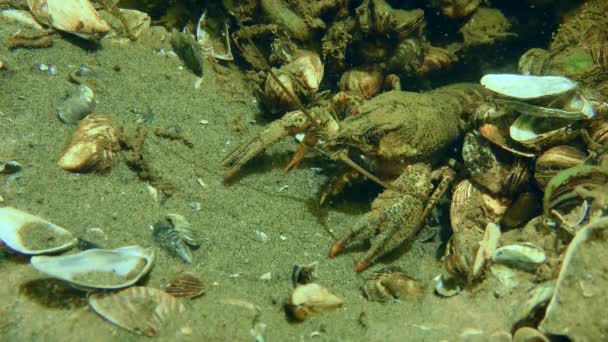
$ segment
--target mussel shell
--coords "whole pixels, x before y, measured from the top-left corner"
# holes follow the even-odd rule
[[[559,76],[529,76],[513,74],[489,74],[482,77],[481,82],[482,86],[491,91],[510,98],[522,100],[534,100],[548,97],[557,96],[570,92],[576,89],[577,83],[565,77]]]
[[[163,322],[173,315],[185,311],[185,306],[177,299],[161,290],[145,287],[132,287],[118,292],[100,292],[94,293],[89,296],[89,304],[95,312],[109,321],[121,327],[137,334],[150,337],[155,336],[162,326]]]
[[[560,145],[550,148],[537,158],[535,165],[534,177],[538,185],[542,188],[546,186],[550,179],[560,171],[574,166],[584,164],[586,156],[584,152],[575,147],[567,145]]]
[[[91,249],[75,254],[51,257],[45,256],[36,256],[31,259],[32,266],[41,272],[51,276],[65,281],[76,287],[84,289],[117,289],[133,285],[142,277],[149,272],[152,267],[154,259],[154,251],[137,246],[129,246],[113,250]]]
[[[188,264],[192,263],[192,255],[190,250],[186,244],[182,239],[180,235],[174,228],[169,225],[165,223],[160,222],[153,226],[153,235],[154,239],[158,242],[160,246],[171,254],[181,259]]]
[[[203,282],[198,278],[196,274],[188,272],[182,272],[184,273],[177,274],[171,282],[165,289],[165,292],[175,297],[182,298],[190,298],[190,299],[198,297],[205,293],[205,287]]]
[[[78,92],[67,97],[57,108],[57,115],[59,119],[65,123],[71,124],[75,124],[88,115],[93,112],[96,106],[96,102],[93,90],[83,84],[78,86]]]
[[[36,255],[63,251],[71,248],[76,245],[77,240],[69,231],[54,224],[38,217],[11,207],[0,208],[0,239],[5,245],[19,253],[30,255]]]
[[[167,218],[182,240],[192,247],[198,247],[201,245],[200,238],[197,233],[193,228],[191,224],[184,216],[177,214],[167,214]]]
[[[510,135],[512,139],[527,147],[537,149],[565,143],[577,137],[579,132],[574,121],[560,118],[542,118],[525,115],[521,115],[514,121],[510,127]]]

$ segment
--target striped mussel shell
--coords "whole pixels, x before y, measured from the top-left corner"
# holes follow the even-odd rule
[[[274,72],[280,81],[289,91],[292,96],[285,93],[282,88],[273,77],[272,75],[268,75],[265,85],[265,101],[269,110],[274,113],[284,110],[291,110],[296,109],[296,105],[292,99],[293,95],[299,98],[305,98],[310,96],[317,92],[324,75],[324,66],[318,54],[314,52],[305,50],[300,50],[295,53],[292,61],[284,65]]]
[[[585,161],[586,156],[583,151],[575,147],[567,145],[560,145],[550,148],[537,158],[535,165],[534,179],[539,186],[544,189],[551,178],[556,175],[559,171],[567,169],[571,167],[583,164]]]
[[[88,298],[90,307],[98,314],[109,321],[123,328],[140,335],[151,337],[156,335],[161,328],[164,322],[173,315],[181,313],[185,311],[185,307],[181,301],[161,290],[147,287],[131,287],[118,292],[98,292],[91,294]]]
[[[109,115],[101,114],[91,114],[83,119],[73,134],[72,138],[59,160],[58,165],[67,171],[78,172],[104,172],[108,171],[115,166],[119,158],[121,129],[114,122]]]
[[[153,227],[153,237],[164,250],[188,263],[192,263],[192,255],[189,248],[179,234],[170,224],[163,222],[158,222]]]
[[[206,289],[203,282],[198,278],[196,274],[189,272],[184,272],[176,275],[171,282],[165,289],[165,292],[177,298],[188,298],[190,299],[198,297],[204,294]]]
[[[167,214],[166,217],[171,224],[173,228],[178,234],[181,239],[190,246],[195,248],[200,247],[201,243],[201,239],[196,230],[194,230],[191,224],[184,216],[177,214]]]

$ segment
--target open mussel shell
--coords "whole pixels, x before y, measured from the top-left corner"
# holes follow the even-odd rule
[[[343,305],[343,300],[321,285],[314,283],[309,283],[309,284],[297,286],[292,293],[286,307],[289,314],[297,320],[302,321],[309,317],[312,314],[336,309]]]
[[[535,153],[527,150],[520,146],[517,146],[515,142],[509,138],[509,133],[507,127],[501,127],[496,125],[490,124],[484,124],[479,127],[480,135],[495,145],[511,153],[522,157],[531,158],[536,155]]]
[[[608,168],[582,164],[560,171],[550,180],[545,188],[543,199],[543,216],[545,220],[545,225],[555,227],[561,221],[559,217],[556,217],[556,213],[563,215],[568,212],[573,212],[575,217],[579,217],[574,221],[580,223],[586,218],[587,213],[584,204],[587,193],[593,196],[594,193],[603,194],[608,183]]]
[[[85,289],[116,289],[131,286],[149,272],[152,267],[154,259],[154,254],[152,250],[136,246],[128,246],[113,250],[93,249],[70,255],[50,257],[44,256],[31,257],[31,265],[39,271],[48,275],[65,281],[78,288]]]
[[[163,323],[173,315],[181,313],[185,311],[185,307],[180,300],[161,290],[147,287],[132,287],[118,292],[98,292],[89,295],[89,304],[95,312],[109,321],[121,327],[137,334],[150,337],[156,335],[161,328]]]
[[[579,94],[575,94],[567,98],[566,102],[562,104],[560,102],[560,108],[552,108],[534,105],[519,101],[501,100],[495,100],[499,103],[505,105],[510,109],[522,114],[538,117],[551,118],[559,118],[573,120],[583,120],[593,118],[596,114],[591,103],[589,101]]]
[[[545,147],[557,145],[565,143],[577,137],[580,131],[574,128],[575,121],[559,118],[545,118],[526,115],[521,115],[510,125],[510,137],[519,143],[529,148],[538,149]]]
[[[565,77],[559,76],[531,76],[512,74],[489,74],[482,77],[480,82],[483,87],[495,93],[509,98],[521,100],[534,100],[561,95],[576,90],[577,83]]]
[[[6,246],[22,254],[33,255],[52,253],[63,251],[72,248],[77,243],[77,239],[68,231],[56,225],[38,217],[11,207],[0,208],[0,239]]]

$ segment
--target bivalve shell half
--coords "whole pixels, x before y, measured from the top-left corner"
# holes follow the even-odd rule
[[[343,300],[327,289],[316,283],[309,283],[309,284],[297,286],[291,295],[286,308],[294,319],[302,321],[309,317],[312,314],[336,309],[343,305]]]
[[[39,22],[52,27],[58,30],[74,34],[86,39],[94,40],[102,38],[110,29],[109,25],[103,20],[92,5],[88,0],[28,0],[28,5],[32,13]]]
[[[84,172],[93,171],[100,172],[109,171],[118,161],[120,149],[120,128],[115,124],[110,116],[103,114],[91,114],[82,120],[74,133],[70,142],[60,158],[58,163],[64,170],[76,172]]]
[[[550,148],[546,151],[536,160],[534,178],[539,186],[544,189],[550,179],[556,175],[559,171],[567,169],[571,167],[583,164],[585,161],[586,156],[584,152],[577,148],[567,145],[561,145]]]
[[[65,281],[78,288],[85,289],[117,289],[133,285],[142,277],[149,272],[152,267],[154,259],[154,254],[152,250],[136,246],[128,246],[113,250],[91,249],[75,254],[51,257],[45,256],[36,256],[31,259],[31,265],[39,271],[48,275]]]
[[[77,239],[67,230],[38,217],[11,207],[0,208],[0,240],[8,247],[22,254],[33,255],[52,253],[63,251],[71,248],[76,245]]]
[[[547,147],[562,144],[574,139],[579,135],[580,131],[574,128],[575,121],[561,118],[545,118],[526,115],[521,115],[510,125],[510,137],[514,140],[529,148],[538,150]]]
[[[501,247],[497,249],[492,257],[493,262],[507,265],[529,271],[533,271],[538,266],[546,261],[546,255],[540,248],[530,243],[525,243],[521,244],[515,244]]]
[[[205,293],[205,287],[203,282],[198,278],[196,274],[188,272],[182,272],[184,273],[177,274],[171,282],[165,289],[165,292],[175,297],[180,298],[190,298],[190,299],[198,297]]]
[[[576,89],[577,83],[565,77],[557,76],[529,76],[513,74],[489,74],[482,77],[481,81],[481,85],[485,88],[493,92],[510,98],[522,100],[532,100],[561,95],[572,91]]]
[[[140,335],[151,337],[156,335],[161,328],[163,323],[173,315],[181,313],[185,311],[185,306],[176,298],[161,290],[145,287],[133,287],[117,292],[100,292],[89,295],[89,304],[94,311],[101,316],[111,322],[123,328]]]

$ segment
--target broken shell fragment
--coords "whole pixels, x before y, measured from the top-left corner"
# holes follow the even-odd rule
[[[202,281],[194,273],[186,272],[182,272],[184,273],[177,274],[171,282],[165,289],[165,292],[175,297],[180,298],[190,298],[190,299],[198,297],[205,293],[205,287]]]
[[[70,124],[75,124],[94,111],[96,104],[93,90],[83,84],[78,86],[78,93],[68,96],[57,108],[57,115],[62,122]]]
[[[83,119],[78,127],[75,131],[70,142],[61,157],[58,163],[64,170],[76,172],[84,172],[93,171],[102,172],[110,170],[118,161],[120,148],[120,128],[115,124],[109,115],[101,114],[92,114]]]
[[[178,257],[188,264],[192,263],[192,255],[190,250],[178,232],[174,228],[167,224],[162,222],[159,222],[153,226],[153,236],[160,246],[171,254]]]
[[[92,289],[117,289],[133,285],[142,277],[149,272],[152,267],[154,259],[154,254],[152,250],[136,246],[128,246],[113,250],[91,249],[75,254],[51,257],[47,256],[36,256],[31,259],[31,265],[39,271],[48,275],[65,281],[78,288],[87,290]]]
[[[56,225],[38,217],[11,207],[0,208],[0,240],[8,247],[20,253],[30,255],[34,255],[59,252],[69,249],[76,245],[77,239],[68,231]]]
[[[518,268],[529,271],[533,271],[538,266],[546,261],[546,255],[541,249],[530,243],[524,243],[522,244],[517,244],[505,246],[496,249],[492,258],[492,262],[509,265]]]
[[[343,305],[343,300],[325,288],[315,283],[309,283],[309,284],[298,286],[291,294],[287,307],[288,312],[296,319],[300,321],[304,320],[312,314],[336,309]]]
[[[100,16],[92,5],[88,0],[28,0],[27,2],[30,9],[36,20],[45,25],[50,26],[58,30],[74,34],[86,39],[94,40],[102,38],[111,29],[108,25]]]
[[[161,290],[145,287],[132,287],[118,292],[100,292],[94,293],[89,296],[89,304],[94,311],[101,316],[111,322],[121,327],[137,334],[150,337],[155,336],[162,326],[165,321],[173,315],[181,313],[185,311],[185,306],[177,299]]]
[[[372,301],[384,302],[390,300],[415,298],[420,296],[424,290],[423,286],[417,281],[398,269],[388,268],[372,273],[368,278],[363,289],[365,296]]]

